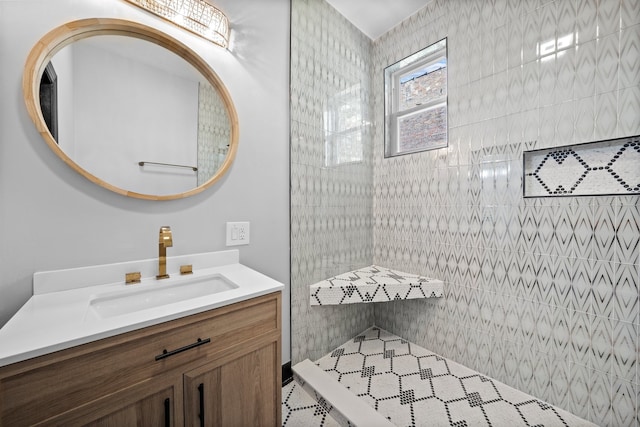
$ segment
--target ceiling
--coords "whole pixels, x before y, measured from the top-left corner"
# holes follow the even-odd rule
[[[380,36],[425,6],[430,0],[327,0],[329,3],[365,34],[373,40],[375,40]]]

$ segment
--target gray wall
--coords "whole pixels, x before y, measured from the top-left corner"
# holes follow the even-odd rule
[[[435,1],[374,43],[374,73],[380,76],[384,67],[435,41],[448,37],[449,67],[449,148],[390,159],[383,159],[383,127],[376,127],[374,157],[374,263],[445,280],[445,296],[439,301],[407,301],[376,305],[375,317],[377,325],[450,358],[601,425],[635,425],[636,401],[639,389],[638,364],[640,229],[639,196],[522,199],[522,151],[640,134],[639,40],[640,14],[629,7],[636,2],[606,0],[597,2],[567,1],[536,2],[467,0],[453,2]],[[536,56],[536,45],[571,33],[578,42],[561,54],[543,59]],[[383,123],[382,85],[374,85],[375,124]]]
[[[288,285],[289,279],[289,171],[288,112],[289,1],[220,0],[215,3],[230,17],[234,40],[233,51],[228,52],[171,25],[123,1],[23,0],[19,1],[3,0],[0,4],[0,183],[0,325],[5,323],[32,294],[33,272],[157,257],[157,235],[160,225],[171,225],[174,237],[174,246],[168,250],[168,256],[225,249],[225,221],[251,221],[251,245],[240,247],[241,262]],[[215,186],[200,194],[184,200],[153,202],[123,197],[94,185],[64,165],[43,142],[26,112],[21,87],[23,67],[31,47],[48,31],[66,22],[86,17],[108,17],[134,20],[162,30],[188,45],[207,60],[225,83],[235,103],[240,122],[240,142],[236,160],[227,175]],[[283,307],[283,362],[290,360],[288,293],[286,288]]]

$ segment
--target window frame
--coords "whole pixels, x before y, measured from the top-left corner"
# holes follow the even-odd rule
[[[384,153],[385,158],[448,147],[448,63],[447,38],[444,38],[385,68],[384,73],[385,108],[385,130]],[[401,84],[401,79],[417,70],[427,69],[430,65],[434,65],[443,60],[445,72],[445,92],[443,96],[435,98],[419,105],[400,110]],[[444,141],[440,143],[430,143],[426,141],[418,147],[409,149],[401,149],[401,143],[399,135],[402,120],[418,114],[426,113],[437,108],[444,108],[445,132]]]

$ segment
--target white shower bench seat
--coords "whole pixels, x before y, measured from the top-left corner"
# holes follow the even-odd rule
[[[360,269],[347,272],[311,285],[310,290],[310,305],[336,305],[360,303],[370,303],[421,298],[431,298],[442,297],[443,291],[443,282],[440,280],[395,270],[375,265],[371,265]]]

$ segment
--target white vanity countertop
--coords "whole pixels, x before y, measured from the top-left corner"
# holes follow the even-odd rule
[[[97,340],[228,305],[282,290],[283,284],[239,263],[237,250],[167,258],[167,269],[171,276],[168,280],[181,280],[178,264],[193,263],[193,274],[182,277],[195,278],[218,274],[239,285],[237,288],[110,317],[100,318],[91,307],[92,299],[105,293],[143,289],[160,283],[149,271],[157,267],[157,260],[147,260],[34,274],[34,294],[27,302],[0,330],[0,366],[6,365]],[[142,271],[142,282],[134,285],[125,285],[124,280],[112,281],[107,284],[85,286],[86,278],[97,272],[110,272],[102,276],[113,276],[113,270],[117,270],[119,277],[124,277],[120,270]]]

